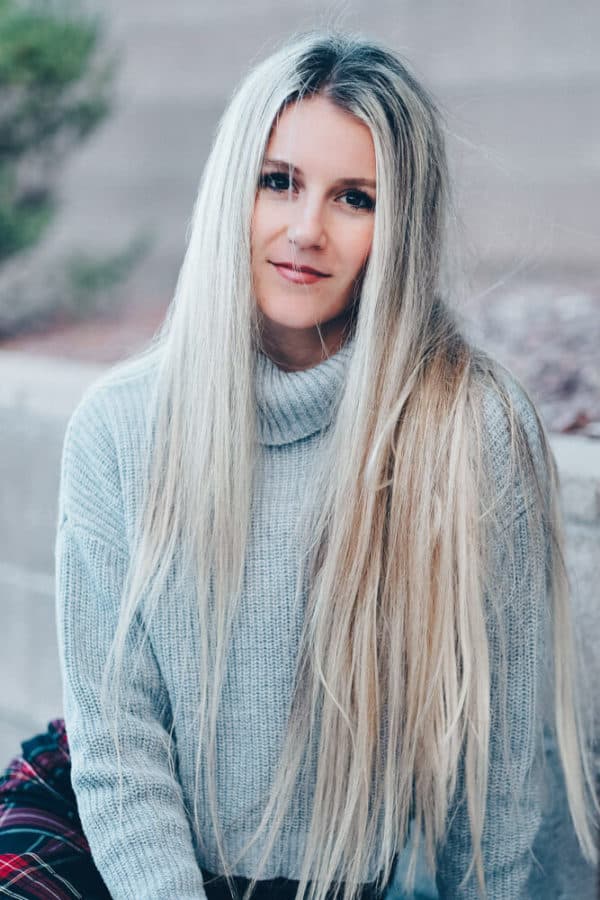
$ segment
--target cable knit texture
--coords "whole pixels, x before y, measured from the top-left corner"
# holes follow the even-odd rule
[[[57,579],[57,628],[63,678],[64,713],[72,757],[72,780],[84,829],[97,866],[115,900],[198,900],[205,897],[200,866],[215,873],[221,869],[206,804],[207,786],[201,779],[199,800],[204,847],[195,844],[188,818],[193,802],[195,752],[194,647],[199,645],[190,597],[183,588],[170,593],[151,622],[141,667],[127,676],[133,699],[123,718],[123,819],[119,822],[117,772],[114,747],[100,715],[99,692],[102,669],[115,628],[135,515],[141,493],[140,473],[149,391],[156,374],[154,364],[137,362],[112,371],[88,391],[69,420],[63,452],[56,553]],[[257,358],[256,395],[259,416],[260,462],[253,500],[243,590],[231,644],[218,729],[217,795],[229,857],[238,853],[257,826],[281,748],[293,685],[293,673],[303,614],[293,603],[299,548],[294,526],[321,446],[320,436],[330,424],[343,384],[352,345],[347,345],[331,358],[310,369],[286,374],[261,353]],[[518,809],[508,804],[507,774],[492,736],[484,853],[490,900],[512,900],[525,895],[530,851],[539,823],[540,803],[533,737],[539,712],[537,683],[543,655],[541,619],[546,597],[533,596],[528,576],[533,548],[524,529],[516,528],[513,566],[517,573],[508,602],[509,679],[508,697],[511,713],[511,776],[524,786]],[[440,849],[436,877],[441,898],[477,898],[474,878],[459,890],[471,854],[467,815],[459,784],[444,846]],[[310,789],[302,786],[262,878],[298,878],[310,819]],[[486,399],[488,442],[501,482],[507,455],[507,428],[496,400]],[[169,711],[177,708],[177,779],[169,773],[165,745]],[[235,872],[248,877],[254,873],[262,847],[253,846]],[[536,436],[532,410],[515,387],[521,414],[532,436]],[[377,871],[371,867],[364,880],[374,879]]]

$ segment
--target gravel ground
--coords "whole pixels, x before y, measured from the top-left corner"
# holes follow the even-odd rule
[[[467,329],[475,340],[489,351],[520,378],[540,407],[545,423],[550,431],[577,433],[600,439],[600,283],[589,279],[586,284],[526,281],[475,292],[461,307]],[[108,316],[75,323],[62,323],[37,334],[29,334],[0,341],[0,348],[95,362],[110,363],[122,359],[142,346],[152,335],[160,323],[165,311],[165,304],[142,305],[138,302]]]
[[[594,285],[590,280],[586,285],[558,284],[554,282],[525,281],[517,285],[505,286],[475,296],[465,304],[464,312],[471,325],[473,337],[520,378],[539,406],[549,431],[577,433],[600,439],[600,282]]]

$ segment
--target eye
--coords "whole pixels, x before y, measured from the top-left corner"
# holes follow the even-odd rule
[[[375,209],[375,202],[369,195],[362,191],[356,190],[350,190],[345,192],[342,196],[346,201],[344,205],[347,205],[354,209],[360,210],[371,211]]]
[[[275,172],[262,173],[259,180],[259,187],[278,192],[289,191],[290,183],[289,175],[283,172]]]

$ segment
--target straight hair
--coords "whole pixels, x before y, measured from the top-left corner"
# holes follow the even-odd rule
[[[547,621],[553,632],[553,714],[573,825],[586,858],[596,859],[592,826],[596,809],[583,720],[576,699],[573,643],[556,468],[542,422],[526,429],[523,411],[532,405],[524,391],[514,391],[501,368],[464,338],[447,304],[448,234],[452,225],[450,186],[440,113],[431,97],[395,53],[357,35],[322,32],[299,35],[249,72],[224,112],[201,180],[184,259],[166,321],[145,355],[156,360],[159,375],[151,404],[147,474],[117,628],[105,671],[103,701],[120,763],[118,719],[126,699],[121,673],[129,628],[143,605],[147,621],[162,602],[170,579],[192,572],[200,634],[198,695],[197,740],[195,804],[191,816],[198,844],[203,845],[197,806],[200,772],[208,772],[210,814],[224,874],[231,880],[237,860],[227,858],[215,791],[216,725],[230,637],[241,589],[256,461],[259,449],[254,388],[256,351],[262,342],[252,281],[250,239],[253,208],[265,147],[283,109],[320,95],[368,126],[374,142],[377,176],[373,246],[359,287],[348,340],[353,341],[346,379],[303,518],[304,562],[296,583],[297,600],[308,590],[288,733],[261,823],[243,852],[260,839],[265,850],[245,897],[250,896],[279,834],[296,781],[311,762],[317,767],[311,822],[296,897],[324,900],[331,883],[343,880],[344,900],[357,896],[369,858],[376,858],[382,884],[387,882],[414,817],[417,834],[408,877],[413,878],[421,832],[430,866],[445,835],[451,799],[462,783],[466,791],[473,850],[471,864],[485,897],[482,850],[491,727],[498,731],[509,762],[506,632],[508,584],[491,583],[503,554],[511,554],[517,522],[532,551],[531,594],[545,603],[526,613],[534,625]],[[495,471],[489,452],[489,423],[501,423],[506,452],[502,473]],[[490,707],[490,686],[498,679],[498,710]],[[514,775],[514,796],[524,789],[524,776]]]

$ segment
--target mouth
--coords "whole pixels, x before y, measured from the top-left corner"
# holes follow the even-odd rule
[[[329,275],[313,268],[309,266],[296,266],[289,262],[282,262],[272,261],[268,260],[271,264],[277,267],[282,267],[297,272],[301,272],[316,275],[323,277],[329,277]]]
[[[280,275],[288,281],[304,284],[311,284],[323,278],[331,277],[328,273],[324,273],[309,266],[295,266],[291,263],[287,262],[279,262],[267,260],[277,270]]]

